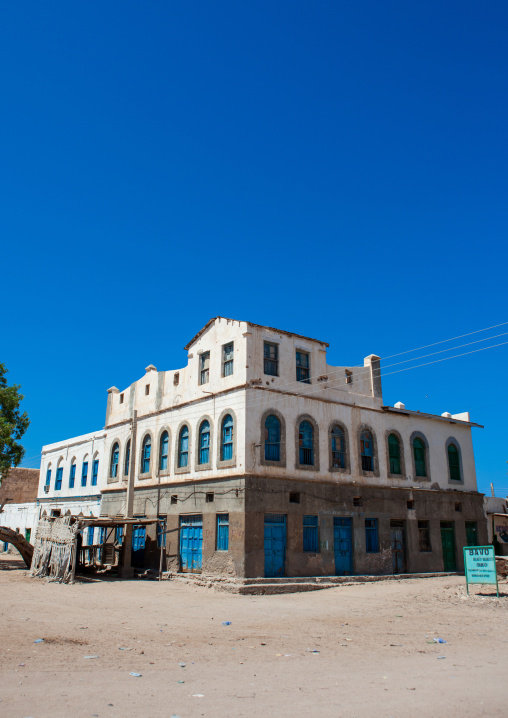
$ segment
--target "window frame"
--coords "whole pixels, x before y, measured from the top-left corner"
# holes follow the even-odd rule
[[[59,492],[62,488],[63,476],[63,461],[61,461],[57,466],[55,477],[55,485],[54,490]]]
[[[88,470],[89,462],[86,455],[82,462],[81,483],[81,487],[84,488],[87,486],[88,478]]]
[[[120,464],[120,445],[118,441],[114,441],[111,451],[110,469],[109,476],[112,479],[118,480],[118,468]],[[115,460],[115,453],[116,455],[116,463]]]
[[[203,470],[210,469],[212,464],[212,443],[213,439],[212,426],[212,419],[207,415],[205,415],[200,418],[197,429],[196,450],[195,464],[196,470]],[[208,433],[208,446],[202,446],[202,435]],[[208,457],[207,461],[202,461],[202,452],[206,449],[208,449]],[[203,432],[203,425],[208,422],[208,432]]]
[[[320,553],[319,530],[319,515],[303,515],[302,520],[302,537],[303,553],[310,553],[315,554]]]
[[[147,430],[144,434],[142,438],[140,447],[139,468],[140,471],[139,478],[148,478],[151,476],[152,464],[152,456],[153,438],[151,432]],[[147,457],[147,448],[149,449]]]
[[[176,464],[175,473],[186,473],[190,472],[190,455],[191,435],[191,431],[189,423],[183,420],[178,429],[177,438],[177,443],[175,455],[175,462]],[[183,448],[183,439],[187,439],[187,445],[185,451]],[[186,456],[186,464],[182,463],[183,456]],[[184,437],[184,429],[188,433]]]
[[[222,346],[221,354],[222,358],[222,377],[232,376],[234,373],[234,340],[223,345]],[[230,355],[228,355],[226,351],[230,347]],[[230,358],[226,357],[230,356]]]
[[[311,471],[320,471],[319,435],[319,426],[313,417],[308,414],[301,414],[296,418],[295,425],[295,468],[300,470]],[[313,464],[300,464],[300,426],[305,421],[310,423],[313,431],[312,440],[312,454]],[[305,449],[309,447],[301,447]]]
[[[216,513],[216,551],[225,552],[229,552],[229,529],[230,521],[228,512],[221,513]]]
[[[201,386],[209,383],[210,379],[210,351],[204,351],[199,354],[199,385]],[[204,365],[207,361],[207,366]]]
[[[371,426],[366,424],[362,424],[358,427],[356,440],[357,442],[357,449],[358,471],[360,475],[369,477],[374,476],[379,477],[379,455],[378,451],[377,438],[376,434]],[[366,431],[370,434],[372,442],[372,464],[371,462],[372,469],[370,470],[363,468],[364,463],[362,460],[362,441],[366,441],[362,437]]]
[[[71,461],[69,473],[69,489],[73,489],[75,487],[76,465],[76,460],[73,456],[73,458]]]
[[[264,340],[263,347],[263,365],[264,375],[268,376],[272,376],[279,377],[279,343],[266,340]],[[275,352],[275,357],[267,356],[266,348],[274,348]]]
[[[159,437],[159,441],[158,470],[159,474],[168,474],[170,471],[170,443],[171,439],[169,429],[165,427],[162,427]],[[163,448],[164,443],[166,443],[166,450],[163,454],[164,449]],[[163,468],[163,462],[165,458],[165,465]],[[166,437],[166,440],[163,438]]]
[[[392,428],[386,429],[385,436],[386,460],[387,464],[386,469],[388,478],[406,481],[406,469],[405,458],[404,443],[400,432]],[[393,435],[398,440],[399,450],[399,454],[400,474],[396,474],[391,472],[392,465],[391,467],[390,446],[390,437]]]
[[[269,407],[262,415],[260,421],[260,449],[259,462],[262,466],[286,467],[286,424],[284,416],[277,410]],[[265,456],[265,435],[266,429],[265,425],[267,418],[272,415],[279,420],[280,432],[280,458],[278,461],[266,459]]]
[[[97,486],[98,484],[99,457],[92,459],[92,467],[91,486]]]
[[[418,519],[417,524],[418,537],[419,551],[421,553],[432,553],[432,545],[431,536],[430,521],[427,519]],[[422,540],[424,533],[422,532],[426,532],[426,541]],[[422,548],[425,544],[428,548]],[[424,526],[421,524],[427,524]]]
[[[445,443],[446,460],[447,464],[448,474],[448,484],[452,486],[464,485],[464,474],[462,456],[462,452],[460,444],[455,437],[449,437]],[[460,474],[460,479],[452,479],[451,474],[449,456],[449,449],[450,445],[454,445],[457,451],[458,457],[458,462]]]
[[[337,473],[350,473],[349,444],[349,436],[347,427],[341,420],[334,420],[329,424],[328,431],[328,443],[329,465],[329,471]],[[344,453],[344,466],[342,467],[334,466],[334,456],[333,444],[334,440],[337,435],[333,432],[337,428],[341,430],[345,449],[341,452],[334,451],[337,453]]]
[[[226,468],[236,466],[237,456],[237,439],[238,427],[237,418],[235,412],[229,408],[225,408],[221,413],[217,422],[217,457],[216,464],[217,468]],[[223,445],[224,422],[228,415],[230,415],[232,419],[232,440],[227,444],[231,446],[231,458],[224,460]]]
[[[419,431],[415,431],[411,434],[409,443],[410,447],[413,473],[413,480],[419,482],[431,482],[430,462],[429,444],[425,435]],[[419,439],[423,443],[424,449],[424,457],[426,476],[420,476],[416,474],[416,464],[414,444],[415,439]]]
[[[311,384],[310,374],[311,370],[311,354],[309,351],[301,349],[295,349],[295,359],[296,377],[296,381],[302,383]],[[301,363],[301,357],[307,357],[307,365]]]
[[[379,544],[379,519],[370,517],[365,519],[365,526],[364,524],[365,532],[365,541],[366,553],[371,554],[375,554],[380,553]],[[373,525],[367,525],[367,522],[373,522]]]

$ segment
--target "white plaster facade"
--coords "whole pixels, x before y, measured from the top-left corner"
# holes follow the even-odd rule
[[[128,478],[125,471],[127,443],[131,437],[133,411],[137,410],[137,426],[135,487],[146,487],[185,480],[205,480],[242,475],[257,475],[372,485],[476,491],[477,487],[469,414],[437,416],[383,405],[378,356],[366,357],[363,367],[333,367],[326,363],[327,343],[286,332],[216,316],[184,347],[188,352],[188,366],[176,371],[158,371],[151,364],[143,377],[121,392],[115,387],[109,390],[106,423],[105,456],[107,464],[107,490],[125,487]],[[272,410],[282,417],[284,426],[285,462],[266,464],[263,460],[264,416]],[[298,424],[304,416],[312,418],[318,435],[314,466],[300,466],[298,462]],[[347,469],[339,472],[330,466],[330,426],[339,421],[347,430]],[[234,418],[234,461],[221,463],[219,458],[221,422],[228,413]],[[361,471],[359,432],[367,427],[374,437],[374,471]],[[211,460],[204,468],[198,464],[198,438],[200,423],[205,418],[211,423]],[[401,439],[403,473],[396,477],[390,474],[387,438],[394,431]],[[427,477],[415,476],[412,440],[421,437],[426,447]],[[179,431],[185,423],[189,430],[189,462],[185,470],[177,467]],[[264,342],[278,346],[278,377],[264,373]],[[310,362],[309,383],[297,382],[295,356],[298,351],[308,352]],[[450,479],[447,446],[451,441],[459,448],[461,477],[459,481]],[[158,470],[160,439],[164,430],[169,432],[169,460],[167,470]],[[232,342],[234,346],[234,362],[232,375],[223,376],[223,346]],[[148,433],[151,438],[150,471],[143,473],[141,465],[143,440]],[[200,357],[210,352],[208,381],[203,385],[200,380]],[[111,454],[116,443],[120,453],[118,476],[111,476]]]
[[[105,432],[101,430],[44,446],[42,450],[41,466],[37,502],[39,518],[44,512],[48,515],[64,515],[70,512],[71,515],[99,516],[102,486],[104,482],[105,471],[104,452]],[[58,468],[62,468],[61,487],[57,488]],[[74,485],[71,488],[71,468],[75,466]],[[84,486],[83,468],[86,463],[86,482]],[[99,462],[96,466],[96,484],[94,474],[94,462]]]
[[[36,502],[23,503],[13,504],[7,503],[0,514],[0,526],[11,528],[24,536],[29,541],[32,539],[38,519],[38,508]]]

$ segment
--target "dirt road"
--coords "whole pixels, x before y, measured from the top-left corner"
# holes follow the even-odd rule
[[[4,718],[61,718],[80,717],[121,718],[143,716],[148,718],[249,716],[400,717],[507,716],[506,672],[508,653],[508,586],[501,584],[502,598],[493,598],[488,588],[467,599],[463,578],[437,578],[360,584],[301,594],[259,597],[230,595],[174,582],[120,581],[91,582],[65,586],[28,578],[21,562],[0,558],[0,598],[1,643],[0,660],[0,715]],[[433,642],[434,636],[446,639],[446,645]]]

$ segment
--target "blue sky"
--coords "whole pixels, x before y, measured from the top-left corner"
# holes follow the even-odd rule
[[[503,2],[267,2],[27,2],[3,4],[0,23],[1,97],[0,202],[2,318],[0,357],[10,369],[9,380],[21,383],[32,424],[26,435],[26,465],[33,466],[41,445],[103,427],[108,386],[127,387],[150,363],[167,370],[185,365],[184,345],[211,316],[222,315],[274,326],[329,341],[329,363],[358,364],[370,353],[386,356],[508,321],[507,293],[507,5]],[[473,430],[480,490],[493,481],[500,492],[508,493],[505,406],[508,345],[384,377],[384,402],[404,401],[409,408],[435,413],[469,411],[486,428]],[[507,341],[507,336],[452,352],[458,353]],[[455,345],[488,337],[488,332],[455,341]],[[508,330],[508,325],[490,331],[491,336]]]

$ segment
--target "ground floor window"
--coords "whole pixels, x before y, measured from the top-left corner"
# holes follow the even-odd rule
[[[229,551],[229,514],[217,514],[217,551]]]
[[[420,552],[431,552],[430,534],[429,525],[429,521],[425,520],[418,521],[419,547]]]
[[[318,516],[303,516],[303,552],[319,552],[318,520]]]
[[[379,553],[378,526],[378,520],[372,518],[370,519],[365,519],[366,547],[366,553]]]

